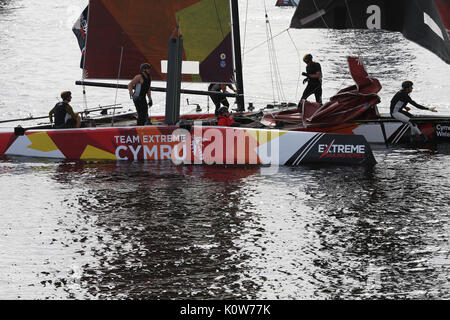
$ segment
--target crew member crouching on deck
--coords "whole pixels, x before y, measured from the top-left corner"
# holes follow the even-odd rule
[[[413,82],[409,81],[404,81],[402,84],[402,90],[398,91],[394,96],[391,101],[390,110],[391,116],[409,125],[411,128],[413,135],[420,136],[425,140],[427,140],[427,138],[421,131],[418,126],[410,121],[414,116],[407,111],[411,110],[407,105],[409,103],[419,109],[424,110],[428,110],[433,112],[437,112],[436,107],[426,107],[419,104],[412,100],[409,95],[413,90]]]
[[[224,126],[226,127],[237,126],[234,119],[231,117],[229,111],[227,107],[221,107],[220,109],[219,107],[217,119],[218,119],[218,126]]]
[[[49,112],[49,116],[51,124],[53,125],[53,115],[55,116],[54,127],[55,129],[76,128],[80,128],[81,124],[81,119],[79,115],[73,111],[72,107],[69,104],[72,98],[70,91],[63,91],[61,94],[62,102],[57,103],[53,109]]]

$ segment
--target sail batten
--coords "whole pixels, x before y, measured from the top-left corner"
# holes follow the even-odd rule
[[[299,1],[300,0],[277,0],[276,5],[277,6],[297,6]]]
[[[291,28],[320,28],[343,29],[380,29],[389,31],[400,32],[408,39],[426,48],[434,53],[450,65],[450,0],[301,0],[291,22]]]
[[[183,74],[182,82],[213,82],[232,83],[233,75],[230,5],[228,0],[131,0],[127,1],[115,0],[90,0],[89,9],[88,34],[84,67],[85,79],[117,79],[117,74],[121,75],[121,80],[127,80],[133,78],[139,71],[140,63],[147,62],[152,65],[152,78],[156,81],[166,81],[166,74],[162,67],[163,62],[167,61],[168,49],[168,39],[174,35],[178,27],[183,36],[184,42],[182,56],[184,61],[198,63],[199,74]]]

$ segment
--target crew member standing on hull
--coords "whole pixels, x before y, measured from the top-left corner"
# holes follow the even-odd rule
[[[301,74],[306,77],[303,81],[303,84],[308,83],[307,87],[305,89],[301,98],[301,102],[307,99],[310,95],[314,94],[317,103],[322,104],[322,74],[321,65],[318,63],[313,61],[313,58],[311,54],[304,55],[303,61],[307,64],[306,71]]]
[[[212,83],[208,86],[208,91],[214,91],[219,93],[210,94],[210,97],[213,102],[215,106],[215,115],[218,116],[218,112],[221,107],[221,105],[226,106],[224,107],[229,108],[230,105],[226,97],[223,93],[227,92],[227,87],[234,91],[236,94],[237,90],[230,84]]]
[[[145,125],[150,123],[148,112],[148,108],[152,106],[153,104],[151,96],[151,65],[147,63],[143,63],[140,67],[140,74],[136,75],[133,79],[128,85],[128,88],[130,96],[133,100],[138,115],[137,124],[139,126]],[[148,98],[148,104],[146,98],[146,94]]]
[[[53,114],[54,116],[54,128],[57,129],[76,128],[80,128],[81,124],[81,119],[79,115],[73,111],[72,107],[69,104],[72,98],[70,91],[63,91],[61,94],[62,102],[57,103],[53,109],[49,113],[49,118],[52,125],[53,125]]]
[[[437,109],[434,107],[426,107],[419,104],[412,100],[409,95],[413,90],[413,82],[409,81],[404,81],[402,84],[402,90],[398,91],[394,96],[391,101],[390,110],[391,116],[409,125],[411,128],[413,135],[420,136],[425,140],[427,140],[427,138],[421,131],[418,126],[410,121],[413,115],[409,113],[410,109],[411,108],[407,107],[408,103],[414,106],[419,109],[424,110],[428,110],[433,112],[437,112]]]

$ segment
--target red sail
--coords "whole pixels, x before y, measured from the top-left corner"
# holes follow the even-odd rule
[[[446,32],[447,38],[449,41],[450,39],[450,1],[448,0],[435,0],[435,3],[440,17]]]
[[[117,79],[120,72],[120,79],[131,79],[138,73],[140,64],[144,62],[150,63],[153,67],[152,80],[166,80],[166,76],[163,72],[161,62],[167,60],[168,50],[168,40],[173,36],[178,23],[184,39],[183,60],[198,63],[199,74],[183,74],[183,81],[192,82],[218,82],[231,83],[233,76],[233,64],[230,7],[228,0],[133,0],[126,1],[118,0],[90,0],[89,7],[88,35],[87,40],[85,64],[85,77],[93,79]]]
[[[381,101],[377,93],[383,88],[377,79],[369,77],[360,58],[354,57],[348,57],[349,70],[355,82],[355,85],[341,90],[334,96],[330,98],[330,102],[317,109],[311,103],[311,107],[308,111],[309,115],[305,114],[305,125],[309,127],[344,123],[351,120],[376,118],[376,113],[374,107]]]

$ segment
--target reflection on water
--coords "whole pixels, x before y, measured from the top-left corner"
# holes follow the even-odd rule
[[[378,164],[374,169],[335,167],[280,168],[278,175],[262,176],[258,167],[214,167],[196,166],[176,167],[167,162],[155,163],[131,163],[35,162],[6,159],[0,160],[0,180],[9,182],[10,190],[2,190],[1,200],[14,196],[16,205],[6,208],[3,218],[7,223],[0,229],[0,285],[3,298],[78,298],[183,299],[187,298],[216,299],[391,298],[450,298],[448,279],[450,274],[448,241],[450,216],[447,209],[450,187],[447,169],[441,170],[440,165],[449,156],[425,151],[399,150],[377,151]]]
[[[76,198],[81,214],[95,219],[96,225],[102,232],[96,235],[99,247],[91,254],[99,259],[96,264],[84,269],[84,275],[81,280],[89,286],[88,292],[94,296],[106,297],[141,298],[209,297],[214,296],[233,297],[233,281],[238,277],[232,256],[238,249],[233,244],[233,239],[242,232],[242,220],[251,218],[237,213],[244,205],[239,188],[240,180],[255,172],[257,168],[239,169],[184,167],[174,167],[169,163],[154,165],[140,163],[132,166],[115,164],[89,169],[82,166],[76,169],[71,165],[60,167],[54,179],[64,184],[82,177],[79,182],[90,187]]]
[[[445,243],[448,239],[448,231],[449,213],[435,203],[445,202],[449,194],[448,178],[436,174],[438,180],[424,186],[423,176],[417,174],[430,160],[427,155],[411,158],[416,162],[405,169],[405,163],[386,162],[382,172],[377,169],[363,178],[355,181],[351,176],[342,177],[335,183],[321,176],[316,177],[319,187],[308,189],[311,196],[310,205],[326,218],[310,226],[315,230],[319,230],[323,255],[314,262],[318,268],[316,276],[324,281],[321,287],[334,298],[347,298],[353,296],[385,298],[416,298],[439,297],[444,292],[448,292],[449,286],[443,273],[448,275],[448,253]],[[447,265],[438,263],[439,259],[447,260]]]

